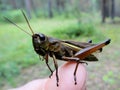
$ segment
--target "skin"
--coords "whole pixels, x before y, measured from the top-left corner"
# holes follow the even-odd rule
[[[56,78],[55,71],[53,74],[51,78],[40,79],[34,80],[18,88],[12,89],[8,89],[11,90],[86,90],[86,80],[87,74],[85,68],[83,64],[79,64],[76,76],[77,76],[77,85],[74,84],[74,79],[73,74],[76,64],[75,62],[68,62],[59,67],[58,71],[59,79],[59,87],[56,86]]]

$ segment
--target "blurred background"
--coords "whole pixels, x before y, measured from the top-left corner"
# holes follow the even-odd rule
[[[98,53],[97,56],[99,60],[98,62],[91,62],[87,64],[89,64],[86,68],[88,72],[87,85],[88,90],[120,90],[120,56],[119,58],[120,50],[120,39],[119,41],[120,35],[120,0],[0,0],[0,90],[6,90],[12,88],[18,87],[32,80],[40,78],[48,77],[50,73],[44,61],[39,60],[39,56],[35,53],[33,48],[32,43],[31,37],[14,26],[4,19],[4,16],[8,18],[24,29],[31,34],[27,24],[20,10],[24,10],[25,13],[29,20],[34,32],[37,33],[43,33],[46,35],[63,40],[73,40],[81,42],[86,42],[89,40],[93,40],[93,43],[98,43],[105,40],[109,38],[112,40],[110,44],[104,48],[102,53]],[[51,57],[49,61],[50,66],[54,69],[54,66]],[[60,65],[66,62],[58,61]]]

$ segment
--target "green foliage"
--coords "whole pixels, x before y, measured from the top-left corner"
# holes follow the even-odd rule
[[[48,17],[48,12],[44,10],[39,8],[39,10],[38,8],[35,12],[35,15],[39,18],[44,18]]]
[[[0,77],[8,79],[13,77],[14,76],[18,75],[20,73],[20,69],[16,63],[17,62],[8,62],[4,64],[2,64],[4,63],[0,64]]]
[[[103,79],[106,83],[113,84],[115,83],[114,74],[112,71],[109,71],[105,76],[104,74]]]
[[[58,28],[52,32],[55,36],[63,38],[76,38],[77,37],[84,36],[88,37],[94,35],[96,32],[95,26],[93,24],[83,23],[78,23],[80,24],[77,23],[75,24],[69,25],[64,27]]]
[[[7,83],[14,85],[16,85],[16,83],[14,83],[14,77],[18,76],[20,73],[20,66],[15,62],[8,62],[4,63],[1,63],[0,66],[0,78],[1,76],[0,81],[0,86],[2,87],[5,81],[7,81]]]
[[[24,20],[23,17],[23,16],[19,10],[11,10],[9,11],[1,11],[0,17],[0,21],[5,22],[6,22],[4,18],[5,17],[6,17],[15,22],[22,22]]]
[[[0,0],[0,2],[0,11],[6,10],[10,10],[13,9],[11,5],[9,4],[6,5],[6,4],[2,2],[2,4]]]

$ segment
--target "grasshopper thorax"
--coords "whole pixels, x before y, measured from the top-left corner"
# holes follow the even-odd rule
[[[44,56],[46,52],[46,51],[42,46],[42,44],[44,44],[46,39],[45,35],[40,33],[41,34],[33,34],[32,37],[32,41],[34,49],[35,50],[37,54]]]

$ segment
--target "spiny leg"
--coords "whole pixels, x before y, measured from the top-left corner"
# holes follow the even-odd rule
[[[76,75],[77,70],[79,63],[80,62],[77,62],[74,72],[74,76],[75,86],[77,84]]]
[[[62,60],[69,61],[75,61],[75,62],[79,61],[79,58],[75,57],[68,57],[64,56],[63,55]]]
[[[62,59],[66,61],[72,61],[82,63],[86,63],[84,64],[88,65],[88,63],[83,61],[80,61],[80,59],[76,57],[67,57],[63,56]]]
[[[57,86],[59,86],[58,81],[59,83],[58,71],[58,66],[56,58],[54,54],[52,54],[53,59],[55,68],[56,70],[56,74]]]
[[[53,73],[53,71],[50,67],[48,63],[48,54],[47,54],[44,56],[46,64],[49,69],[51,73],[49,77],[51,78],[51,77]]]
[[[88,63],[83,61],[80,61],[79,63],[88,65]]]
[[[87,66],[88,64],[89,63],[82,61],[78,61],[80,62],[77,62],[74,72],[74,76],[75,86],[77,83],[76,74],[79,64],[79,63],[84,64],[84,62]]]
[[[75,57],[67,57],[63,56],[62,59],[66,61],[73,61],[77,63],[74,71],[74,76],[75,86],[77,84],[76,75],[77,70],[79,63],[88,65],[88,63],[83,61],[80,61],[80,59]]]

